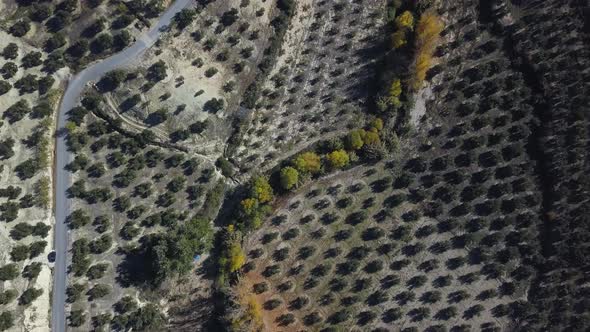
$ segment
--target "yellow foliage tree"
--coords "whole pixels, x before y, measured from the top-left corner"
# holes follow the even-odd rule
[[[432,12],[425,12],[420,18],[416,31],[416,44],[415,67],[415,73],[411,83],[411,86],[415,89],[419,89],[426,77],[426,74],[433,64],[433,55],[442,31],[443,29],[443,24],[440,18]]]
[[[247,310],[246,312],[248,317],[256,327],[259,327],[263,325],[262,312],[262,308],[260,304],[255,298],[254,296],[249,296],[247,304]]]
[[[424,13],[420,18],[416,31],[417,48],[420,49],[434,50],[438,41],[439,36],[443,29],[443,24],[440,18],[433,12],[429,11]]]
[[[371,127],[376,129],[377,131],[381,131],[383,128],[383,120],[380,118],[375,118],[375,119],[371,121]]]
[[[361,148],[364,144],[363,137],[364,139],[365,131],[361,129],[357,129],[351,131],[346,138],[346,144],[348,149],[351,150],[357,150]]]
[[[257,300],[255,295],[251,294],[251,287],[246,285],[244,282],[240,282],[235,288],[240,303],[245,309],[243,314],[231,320],[232,330],[239,331],[263,331],[263,322],[262,307],[259,301]]]
[[[329,153],[326,157],[328,162],[331,168],[341,168],[347,165],[348,165],[349,161],[350,161],[349,156],[347,152],[343,150],[336,150]]]
[[[241,206],[241,210],[243,221],[247,223],[248,226],[254,229],[258,228],[262,225],[263,219],[264,209],[260,205],[258,200],[254,198],[246,198],[240,202]]]
[[[394,33],[393,33],[391,37],[392,39],[392,45],[394,49],[398,49],[402,47],[407,44],[406,30],[399,30]]]
[[[413,14],[409,11],[405,11],[395,19],[395,23],[398,29],[402,30],[403,29],[413,29],[414,25],[414,19]]]
[[[401,80],[399,79],[395,79],[392,83],[390,88],[389,93],[390,98],[398,98],[401,96],[402,92],[402,87]]]
[[[400,79],[395,79],[394,81],[393,79],[391,86],[389,90],[389,94],[387,98],[387,102],[388,106],[393,106],[394,108],[398,108],[401,104],[400,97],[402,93],[402,84]]]
[[[265,203],[269,202],[273,199],[274,195],[272,188],[268,182],[267,179],[261,176],[259,176],[254,178],[251,184],[251,197],[257,199],[261,203]]]
[[[240,269],[244,264],[246,260],[246,257],[239,243],[232,243],[229,252],[228,271],[233,273],[234,272]]]
[[[251,216],[255,214],[258,208],[258,200],[253,198],[248,198],[241,201],[241,203],[242,209],[245,215]]]
[[[425,80],[427,72],[432,65],[433,60],[432,59],[432,55],[428,53],[421,53],[417,55],[415,66],[415,77],[414,79],[416,83],[415,87],[416,89],[420,88],[421,84]]]
[[[314,174],[319,172],[321,168],[321,162],[320,158],[316,153],[310,152],[304,152],[296,157],[294,163],[295,168],[300,172],[305,173],[310,173]]]
[[[381,141],[380,140],[379,134],[376,132],[370,131],[366,133],[365,140],[365,144],[370,145],[376,145],[380,144]]]

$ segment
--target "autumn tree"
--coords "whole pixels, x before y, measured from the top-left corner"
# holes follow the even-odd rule
[[[337,150],[333,151],[328,154],[327,154],[326,158],[330,167],[334,169],[345,167],[347,165],[348,165],[350,160],[347,152],[341,149],[342,150]]]
[[[349,150],[356,150],[360,149],[364,145],[364,141],[363,140],[366,133],[363,129],[357,129],[352,131],[347,135],[346,140],[346,145]]]
[[[407,43],[407,35],[405,30],[399,30],[395,32],[391,35],[392,41],[392,45],[394,49],[398,49],[406,45]]]
[[[257,199],[261,203],[265,203],[269,202],[273,199],[274,195],[273,190],[268,181],[265,177],[259,176],[253,177],[250,187],[250,193],[251,197]]]
[[[295,168],[300,172],[305,173],[309,173],[314,174],[319,172],[321,168],[321,162],[320,158],[316,153],[312,152],[305,152],[300,154],[295,158],[294,163]]]
[[[402,14],[397,17],[396,16],[395,23],[397,28],[401,30],[406,29],[410,29],[411,31],[414,27],[414,19],[413,14],[409,11],[405,10]]]
[[[400,106],[401,102],[400,97],[403,91],[402,92],[402,87],[401,80],[399,79],[394,79],[391,85],[389,92],[389,100],[388,100],[390,105],[396,108]]]
[[[244,264],[246,259],[246,257],[239,243],[234,243],[230,246],[229,253],[228,268],[229,272],[234,272],[241,268]]]
[[[381,131],[382,130],[384,126],[383,121],[381,118],[375,118],[370,122],[370,126],[371,128],[375,128],[377,131]]]
[[[365,134],[364,140],[365,146],[373,146],[378,145],[381,143],[380,138],[378,132],[376,128],[373,128],[373,131],[367,131]]]
[[[256,299],[254,296],[250,296],[248,300],[247,310],[247,314],[251,321],[257,326],[263,326],[262,313],[262,308],[260,304]]]
[[[230,225],[223,230],[222,239],[223,242],[222,247],[222,252],[219,257],[218,266],[220,267],[219,274],[220,272],[219,278],[223,280],[229,275],[239,270],[243,266],[246,261],[246,256],[241,246],[242,233],[238,230],[235,230],[234,225]]]
[[[419,89],[426,77],[426,73],[431,67],[433,63],[433,56],[443,28],[443,24],[440,18],[433,12],[425,12],[420,18],[416,30],[416,44],[415,67],[414,77],[412,79],[411,86],[415,89]]]
[[[241,209],[240,213],[241,220],[245,222],[249,227],[255,229],[259,227],[262,223],[262,215],[258,199],[252,198],[247,198],[241,201]]]
[[[407,44],[407,37],[408,31],[414,30],[414,18],[413,14],[409,11],[405,11],[395,19],[395,23],[397,30],[391,35],[392,41],[392,45],[394,49],[399,49]]]

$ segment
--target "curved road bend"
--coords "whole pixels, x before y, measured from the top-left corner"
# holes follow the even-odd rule
[[[51,324],[53,332],[66,332],[65,300],[66,296],[67,264],[68,230],[64,220],[68,214],[71,202],[66,196],[66,191],[71,183],[70,173],[64,168],[72,159],[72,155],[68,152],[64,136],[59,134],[56,141],[55,182],[55,209],[54,248],[56,255],[54,270],[54,282],[52,296],[52,315]],[[58,114],[57,133],[62,132],[65,127],[66,119],[66,112],[73,108],[79,100],[80,95],[88,82],[97,80],[107,72],[125,65],[139,56],[147,49],[154,44],[159,36],[161,28],[170,24],[171,20],[175,14],[184,8],[190,6],[192,0],[176,0],[165,12],[150,30],[138,38],[136,42],[126,49],[87,68],[79,73],[69,81],[68,86],[61,103]]]

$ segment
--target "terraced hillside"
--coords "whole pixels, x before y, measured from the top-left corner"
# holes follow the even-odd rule
[[[117,52],[128,46],[139,33],[143,29],[150,25],[166,9],[167,2],[158,0],[107,1],[101,0],[80,1],[76,0],[55,1],[5,0],[0,3],[0,9],[3,13],[1,23],[10,34],[31,45],[50,54],[51,64],[59,68],[67,66],[75,70],[79,70],[93,61]]]
[[[589,63],[588,58],[588,2],[571,2],[566,5],[558,1],[531,1],[523,4],[508,37],[515,45],[513,53],[519,60],[520,68],[536,98],[534,106],[540,122],[531,128],[536,144],[533,152],[539,162],[539,177],[542,184],[543,230],[543,255],[546,260],[539,268],[539,274],[531,288],[531,301],[539,312],[531,316],[527,323],[533,328],[540,329],[544,328],[580,330],[588,327],[588,313],[585,303],[589,293],[588,282],[585,272],[589,266],[588,258],[589,248],[587,244],[589,229],[587,220],[588,200],[588,182],[584,174],[589,169],[588,148]]]
[[[45,331],[50,324],[52,279],[55,255],[50,254],[54,243],[53,239],[54,175],[52,168],[54,161],[55,114],[67,85],[66,81],[73,72],[80,70],[91,62],[122,50],[148,25],[152,23],[165,7],[164,1],[151,1],[149,7],[146,1],[24,1],[2,0],[0,4],[0,75],[0,109],[2,113],[0,124],[0,177],[1,245],[0,266],[2,270],[0,330]]]
[[[276,160],[281,160],[314,142],[341,134],[344,128],[353,129],[363,117],[372,87],[370,81],[374,75],[375,63],[380,57],[381,40],[379,36],[383,33],[384,25],[383,14],[385,6],[384,1],[354,1],[349,4],[325,1],[303,1],[298,3],[296,14],[285,37],[282,50],[267,79],[262,85],[262,94],[254,104],[254,117],[247,127],[240,146],[231,157],[242,167],[248,170],[260,167],[267,169],[275,165]]]
[[[202,263],[192,260],[196,254],[206,256],[212,240],[212,223],[222,202],[226,189],[235,184],[233,167],[223,156],[224,146],[232,132],[232,122],[239,115],[238,98],[260,72],[261,63],[272,58],[272,52],[263,52],[271,44],[276,32],[270,23],[286,19],[284,10],[269,2],[254,1],[233,6],[229,1],[194,4],[178,13],[154,46],[129,65],[109,72],[85,90],[81,103],[68,112],[67,139],[69,151],[75,156],[67,167],[76,179],[67,192],[74,201],[67,223],[72,230],[68,295],[70,328],[74,330],[107,329],[163,329],[169,319],[174,324],[179,307],[191,300],[198,287],[206,298],[210,296],[210,281],[186,276]],[[188,288],[187,292],[177,295],[179,288]],[[170,308],[170,317],[162,314]]]
[[[269,221],[269,225],[249,236],[244,248],[250,258],[244,267],[244,275],[237,286],[241,291],[254,293],[263,307],[265,326],[268,330],[281,330],[284,325],[298,330],[321,326],[347,327],[353,325],[359,330],[380,328],[413,326],[421,330],[448,324],[462,328],[466,325],[477,327],[509,329],[514,316],[507,316],[511,308],[524,298],[531,271],[521,265],[532,257],[521,248],[537,251],[538,244],[523,244],[523,234],[535,236],[535,223],[518,227],[509,221],[522,217],[517,210],[502,217],[484,210],[485,199],[472,200],[476,210],[469,218],[457,218],[454,205],[447,205],[421,190],[417,174],[411,171],[406,173],[392,162],[369,167],[355,168],[309,186],[284,202]],[[494,187],[483,191],[495,195]]]
[[[241,309],[230,310],[228,320],[272,330],[337,329],[427,331],[582,329],[588,327],[588,310],[583,299],[588,291],[584,240],[588,233],[585,215],[587,204],[587,183],[581,174],[588,164],[585,150],[588,144],[587,99],[588,83],[587,44],[581,4],[554,2],[443,2],[434,6],[445,22],[441,42],[435,51],[435,65],[428,73],[429,84],[415,94],[415,105],[406,116],[415,127],[401,141],[402,150],[372,166],[354,167],[346,171],[327,174],[277,198],[262,227],[244,236],[243,249],[247,259],[233,281],[233,300]],[[288,166],[294,160],[284,160],[281,165]]]

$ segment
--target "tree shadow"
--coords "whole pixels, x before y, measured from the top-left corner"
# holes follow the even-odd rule
[[[153,269],[153,265],[149,263],[154,261],[156,257],[151,257],[146,248],[154,242],[152,241],[156,241],[155,236],[145,236],[140,239],[141,245],[135,248],[128,250],[124,252],[120,251],[116,252],[125,256],[117,267],[117,274],[116,281],[123,287],[129,287],[133,286],[143,288],[148,288],[153,289],[156,284],[154,283],[155,275]]]

